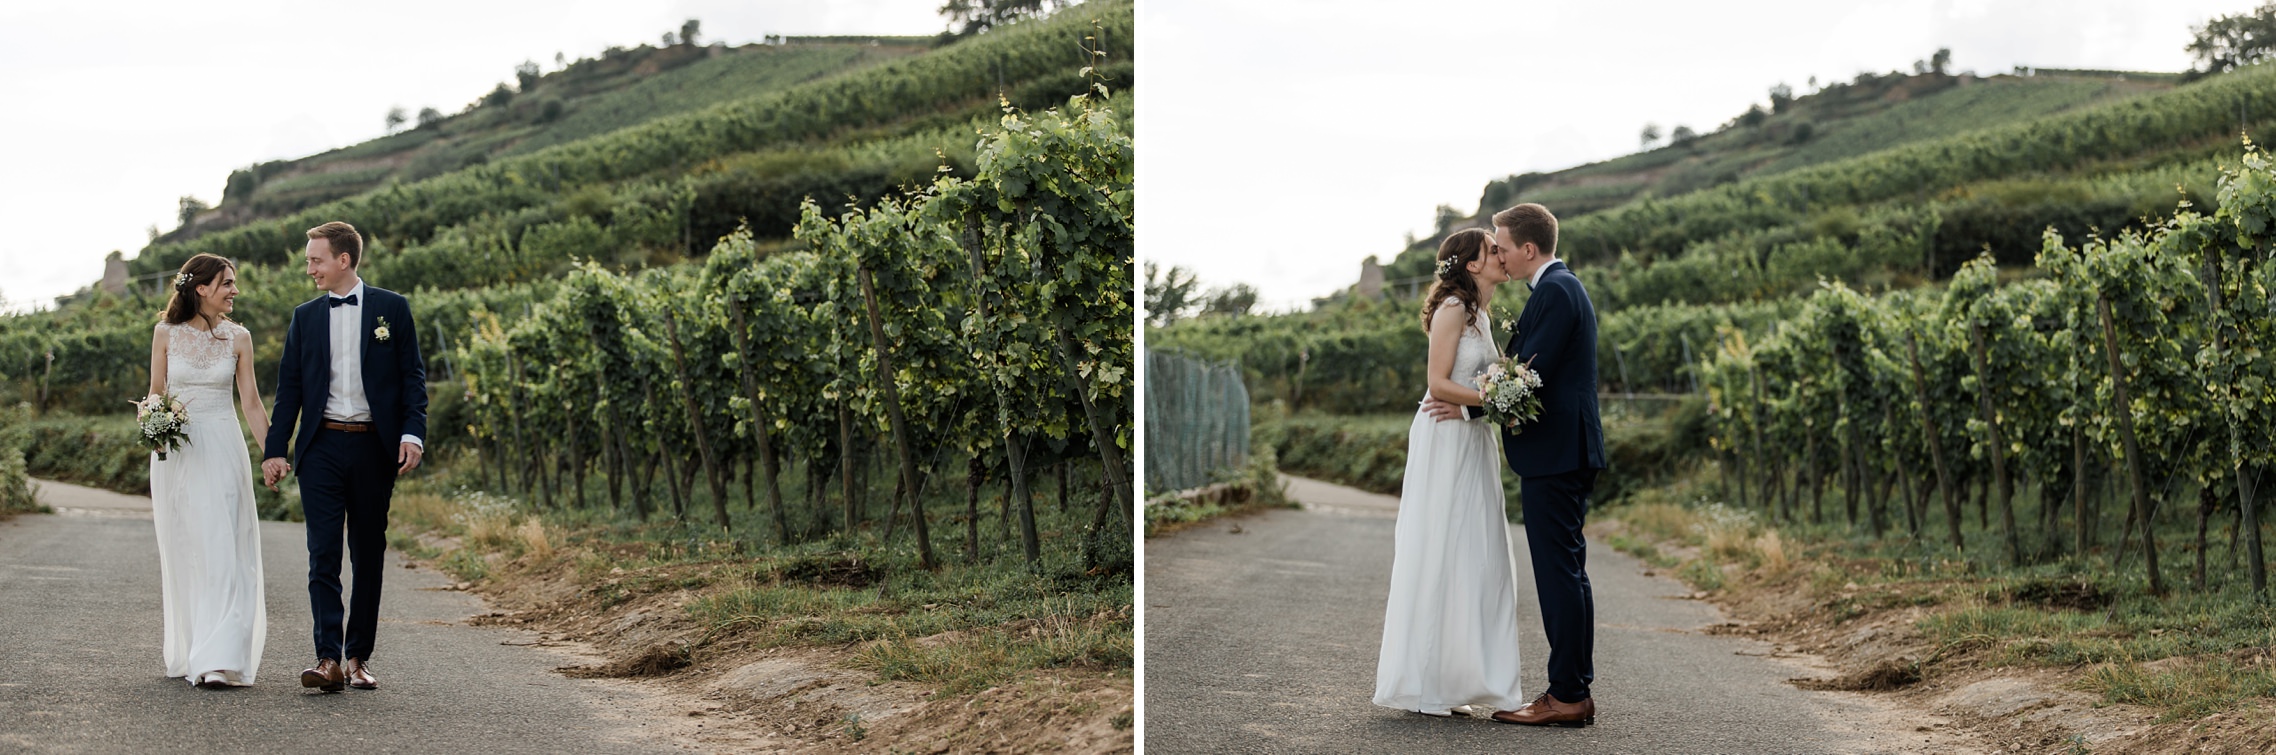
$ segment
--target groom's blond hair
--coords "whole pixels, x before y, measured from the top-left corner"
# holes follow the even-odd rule
[[[1519,243],[1531,242],[1535,244],[1544,256],[1555,257],[1558,233],[1558,225],[1555,217],[1545,206],[1535,203],[1524,203],[1504,210],[1494,215],[1492,221],[1495,226],[1509,229],[1512,239]]]
[[[307,237],[312,240],[321,238],[327,240],[333,253],[350,255],[349,266],[356,269],[363,256],[363,248],[361,236],[351,224],[339,221],[331,221],[306,231]]]

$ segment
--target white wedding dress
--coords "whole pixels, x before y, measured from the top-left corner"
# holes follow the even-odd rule
[[[1486,421],[1439,421],[1419,410],[1410,427],[1408,452],[1395,532],[1395,551],[1373,702],[1381,706],[1442,716],[1465,704],[1509,711],[1521,706],[1514,564],[1510,549],[1501,478],[1503,462],[1497,429]],[[1492,339],[1489,317],[1483,312],[1459,340],[1451,377],[1462,386],[1476,388],[1476,378],[1501,356]],[[1465,317],[1465,306],[1450,297],[1433,317]]]
[[[164,661],[167,675],[198,683],[207,672],[219,672],[226,685],[253,685],[265,640],[265,598],[251,462],[234,395],[237,362],[232,346],[236,340],[250,337],[247,330],[225,320],[209,333],[188,324],[168,325],[167,388],[183,401],[190,416],[186,442],[168,453],[164,462],[151,453],[150,481],[161,574]]]

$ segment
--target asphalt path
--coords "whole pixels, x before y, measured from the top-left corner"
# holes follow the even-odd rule
[[[1714,605],[1687,598],[1689,590],[1667,577],[1645,576],[1643,563],[1592,541],[1588,564],[1597,607],[1594,696],[1599,710],[1597,725],[1582,729],[1521,727],[1468,717],[1436,719],[1371,704],[1391,563],[1397,498],[1291,477],[1290,494],[1306,507],[1225,520],[1147,542],[1145,556],[1145,746],[1148,753],[1605,752],[1636,753],[1786,753],[1881,752],[1920,749],[1924,740],[1888,709],[1860,694],[1803,691],[1786,680],[1813,673],[1792,660],[1769,660],[1773,648],[1764,642],[1698,631],[1723,620]],[[1521,526],[1510,527],[1518,572],[1523,693],[1529,698],[1545,688],[1546,649]]]
[[[147,498],[40,482],[40,496],[57,514],[19,516],[0,525],[0,752],[77,753],[337,751],[359,753],[636,753],[680,751],[645,732],[644,693],[623,682],[568,679],[553,671],[571,660],[558,652],[529,646],[538,636],[522,630],[467,626],[464,621],[487,610],[476,596],[449,590],[448,579],[429,569],[409,567],[391,551],[373,666],[382,688],[327,694],[299,687],[298,672],[313,663],[303,527],[296,523],[261,523],[268,631],[256,686],[206,691],[164,676],[158,563]]]

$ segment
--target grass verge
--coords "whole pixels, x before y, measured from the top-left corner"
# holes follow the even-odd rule
[[[906,522],[890,542],[881,538],[883,511],[869,511],[863,529],[799,538],[812,524],[794,520],[792,543],[777,543],[770,511],[731,506],[731,531],[709,525],[709,501],[691,501],[687,521],[663,511],[647,522],[606,509],[539,509],[522,498],[455,486],[471,472],[446,468],[398,493],[392,513],[394,546],[432,564],[466,586],[528,609],[516,613],[538,624],[594,642],[612,658],[609,664],[579,673],[606,676],[655,676],[731,668],[773,648],[836,650],[840,667],[869,675],[872,683],[899,681],[926,684],[937,698],[966,696],[1052,674],[1089,674],[1129,688],[1135,654],[1132,573],[1126,561],[1093,564],[1079,545],[1096,514],[1101,491],[1094,466],[1076,468],[1077,493],[1066,507],[1056,507],[1037,490],[1036,517],[1042,549],[1040,561],[1029,564],[1002,505],[979,507],[980,547],[968,552],[965,487],[961,478],[937,481],[950,495],[927,495],[935,548],[943,563],[935,571],[921,569]],[[804,480],[788,474],[785,501],[805,500]],[[799,515],[825,519],[837,503]],[[594,489],[587,497],[605,507],[606,493]],[[1128,527],[1127,519],[1109,517],[1107,527]]]
[[[1274,451],[1270,445],[1256,444],[1245,467],[1237,471],[1227,471],[1216,484],[1195,491],[1181,491],[1153,497],[1145,502],[1146,538],[1166,535],[1222,517],[1243,515],[1270,508],[1289,508],[1297,505],[1285,495],[1285,485],[1280,479]]]
[[[2138,557],[2113,568],[2113,543],[2056,560],[2014,567],[1997,547],[1959,554],[1936,538],[1872,537],[1841,521],[1770,523],[1756,509],[1727,505],[1710,469],[1696,468],[1673,484],[1645,490],[1595,514],[1601,541],[1670,572],[1770,635],[1825,652],[1850,672],[1834,688],[1883,689],[2002,669],[2052,670],[2103,702],[2139,705],[2154,710],[2160,723],[2191,721],[2226,712],[2267,710],[2276,700],[2276,604],[2254,597],[2240,570],[2214,573],[2199,587],[2185,570],[2194,522],[2160,521],[2168,594],[2149,595]],[[1997,544],[1999,536],[1971,523],[1963,528],[1968,543]],[[2031,490],[2019,497],[2018,513],[2038,503]]]

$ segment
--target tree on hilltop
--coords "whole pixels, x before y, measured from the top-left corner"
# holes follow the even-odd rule
[[[1697,131],[1686,125],[1676,125],[1670,135],[1670,146],[1686,146],[1697,138]]]
[[[439,123],[444,117],[442,113],[431,106],[421,108],[417,115],[417,129],[430,129],[439,127]]]
[[[392,106],[385,115],[385,124],[386,132],[392,134],[404,125],[407,120],[407,116],[403,107],[399,106]]]
[[[1949,48],[1940,48],[1930,57],[1928,66],[1931,71],[1939,75],[1945,75],[1950,64],[1951,52]]]
[[[1795,98],[1792,87],[1781,82],[1771,87],[1768,93],[1773,113],[1784,113],[1791,105]]]
[[[1657,123],[1646,123],[1641,130],[1640,139],[1642,149],[1649,150],[1657,144],[1663,135]]]
[[[680,40],[689,46],[698,46],[700,33],[700,23],[698,19],[690,18],[684,22],[679,31]]]
[[[1185,313],[1201,301],[1197,298],[1198,279],[1193,272],[1182,267],[1172,266],[1165,275],[1156,262],[1145,263],[1145,308],[1148,322],[1165,327],[1184,317]]]
[[[959,37],[969,36],[1025,18],[1044,16],[1070,5],[1069,0],[946,0],[938,12],[946,18],[953,34]]]
[[[198,214],[210,209],[207,204],[193,196],[185,195],[178,200],[178,219],[181,227],[185,228],[189,227]]]
[[[1228,287],[1217,289],[1211,293],[1203,307],[1203,315],[1245,316],[1251,314],[1259,298],[1255,288],[1245,283],[1237,283]]]
[[[525,60],[524,62],[516,66],[514,70],[519,91],[526,93],[536,86],[542,75],[539,65],[529,60]]]
[[[2199,62],[2204,73],[2221,73],[2267,59],[2276,48],[2276,2],[2268,2],[2249,12],[2215,18],[2202,25],[2191,28],[2195,39],[2184,49]]]

